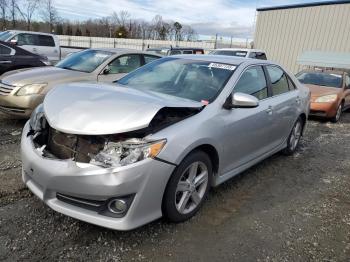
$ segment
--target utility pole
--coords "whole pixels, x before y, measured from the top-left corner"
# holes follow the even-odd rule
[[[217,41],[218,35],[216,32],[215,38],[214,49],[218,48],[217,47]]]
[[[233,36],[231,36],[230,47],[231,48],[232,48],[233,38]]]

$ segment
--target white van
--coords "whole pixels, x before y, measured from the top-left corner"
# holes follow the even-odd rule
[[[238,48],[219,48],[221,49],[216,49],[212,50],[209,54],[216,55],[223,55],[234,56],[250,58],[265,60],[267,60],[266,53],[265,51],[256,49]]]
[[[0,40],[6,42],[10,42],[30,52],[46,57],[50,62],[55,63],[62,59],[65,56],[62,52],[59,41],[58,37],[56,35],[45,33],[28,31],[8,30],[0,33]],[[69,50],[69,53],[79,51],[79,49],[75,50]]]

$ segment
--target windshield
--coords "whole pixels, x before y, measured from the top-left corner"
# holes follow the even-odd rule
[[[331,87],[340,88],[342,87],[342,75],[340,74],[335,74],[327,72],[302,72],[297,75],[298,80],[302,83],[314,85]]]
[[[3,31],[0,35],[0,40],[2,41],[6,41],[15,34],[14,32],[6,31],[4,33]]]
[[[85,72],[90,73],[92,72],[105,61],[111,56],[114,54],[112,53],[107,51],[93,50],[85,50],[80,52],[74,53],[64,59],[58,63],[57,62],[56,67],[77,71]]]
[[[218,63],[214,63],[206,61],[200,61],[178,58],[172,58],[168,57],[154,61],[153,63],[146,65],[124,77],[117,81],[118,83],[129,87],[141,90],[156,92],[201,102],[212,102],[219,94],[227,82],[237,66]]]
[[[237,51],[229,50],[215,50],[210,53],[210,54],[215,55],[224,55],[231,56],[246,57],[247,53],[246,51],[239,51],[235,50]]]

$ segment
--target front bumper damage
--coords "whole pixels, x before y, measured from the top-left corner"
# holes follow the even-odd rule
[[[163,194],[170,176],[175,169],[175,165],[152,159],[146,159],[136,163],[121,167],[111,168],[105,168],[96,166],[86,163],[80,163],[70,160],[53,159],[44,157],[35,147],[33,142],[32,135],[28,135],[30,131],[29,123],[28,121],[23,130],[21,146],[22,164],[22,177],[24,182],[33,193],[50,207],[56,211],[74,218],[104,227],[119,230],[130,230],[152,221],[162,216],[161,206]],[[124,198],[131,196],[128,210],[123,217],[116,217],[101,211],[105,206],[107,200],[120,197]],[[98,210],[89,207],[83,204],[91,205],[101,203],[101,205]],[[60,196],[65,196],[74,200],[71,202]],[[73,202],[77,200],[83,202],[81,206]]]

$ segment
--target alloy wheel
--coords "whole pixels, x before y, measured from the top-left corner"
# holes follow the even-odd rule
[[[337,112],[335,118],[336,121],[339,121],[342,111],[342,104],[340,104],[337,110]]]
[[[299,143],[301,137],[302,131],[302,125],[300,121],[297,121],[293,128],[290,138],[290,148],[293,152],[295,150]]]
[[[208,186],[208,169],[206,165],[202,162],[197,161],[188,166],[188,167],[182,174],[178,183],[175,193],[175,205],[178,212],[182,214],[187,214],[193,211],[202,201]]]

